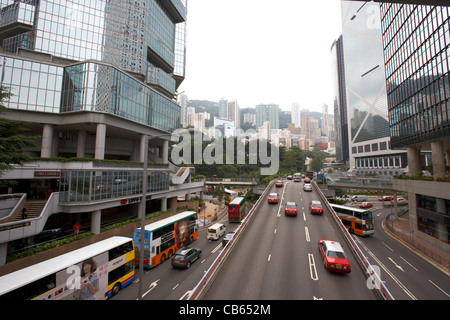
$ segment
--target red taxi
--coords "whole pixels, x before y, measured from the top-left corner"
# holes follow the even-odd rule
[[[269,204],[273,203],[277,204],[279,200],[278,195],[277,193],[270,193],[268,198],[268,202]]]
[[[309,183],[311,182],[309,178],[305,178],[304,180],[304,184]]]
[[[359,203],[359,207],[362,208],[371,208],[373,205],[373,203],[369,202],[362,202],[360,205]]]
[[[320,202],[320,201],[313,200],[309,205],[311,215],[312,214],[323,214],[323,208]]]
[[[331,240],[325,239],[320,239],[318,243],[320,252],[323,258],[324,262],[324,266],[328,271],[342,273],[351,273],[351,268],[342,247],[339,242]]]
[[[395,199],[391,196],[383,196],[378,199],[380,201],[390,201]]]
[[[285,215],[296,216],[297,216],[297,207],[295,203],[296,202],[287,202],[286,204],[285,211]]]
[[[277,180],[275,184],[276,187],[283,187],[283,184],[282,180]]]

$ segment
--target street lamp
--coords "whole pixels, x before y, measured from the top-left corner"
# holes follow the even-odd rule
[[[165,134],[154,136],[149,137],[148,135],[144,135],[144,145],[143,152],[144,152],[143,159],[143,171],[142,194],[140,206],[141,223],[140,242],[140,253],[139,257],[140,261],[139,272],[139,285],[138,300],[142,299],[143,290],[143,286],[144,252],[145,230],[146,202],[148,173],[147,171],[148,165],[148,152],[149,140],[159,138],[166,136],[171,136],[171,141],[178,142],[178,135],[169,133],[170,134]]]

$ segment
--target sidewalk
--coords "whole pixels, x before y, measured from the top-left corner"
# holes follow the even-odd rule
[[[198,215],[198,219],[202,221],[206,221],[206,227],[214,221],[217,214],[220,213],[223,208],[223,205],[222,208],[217,204],[214,204],[206,201],[200,211]]]
[[[412,232],[410,230],[408,214],[404,217],[400,217],[397,219],[392,220],[384,219],[382,223],[383,227],[389,234],[420,255],[421,254],[429,258],[445,272],[450,276],[450,254],[442,249],[439,248],[418,237]]]

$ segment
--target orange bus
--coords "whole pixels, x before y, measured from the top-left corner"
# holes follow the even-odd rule
[[[363,209],[350,207],[334,204],[330,204],[330,205],[336,213],[343,224],[350,232],[362,236],[374,236],[374,223],[372,213],[370,210]]]
[[[172,256],[177,251],[182,247],[187,245],[198,238],[197,212],[193,211],[186,211],[147,225],[145,226],[144,243],[144,259],[143,264],[144,268],[151,268],[156,266]],[[135,264],[140,265],[140,254],[141,228],[135,229],[133,238],[135,245]]]

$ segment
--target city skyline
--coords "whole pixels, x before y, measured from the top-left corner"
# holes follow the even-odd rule
[[[330,46],[341,33],[340,1],[332,0],[323,0],[319,2],[307,3],[294,0],[283,0],[279,2],[266,0],[262,1],[249,0],[245,1],[196,0],[188,2],[188,11],[189,17],[187,23],[188,34],[186,54],[186,78],[178,91],[187,95],[188,99],[218,101],[223,97],[238,101],[241,108],[254,107],[259,104],[278,104],[283,111],[290,110],[293,103],[298,103],[302,108],[320,112],[323,104],[332,105],[333,94],[331,77]]]

